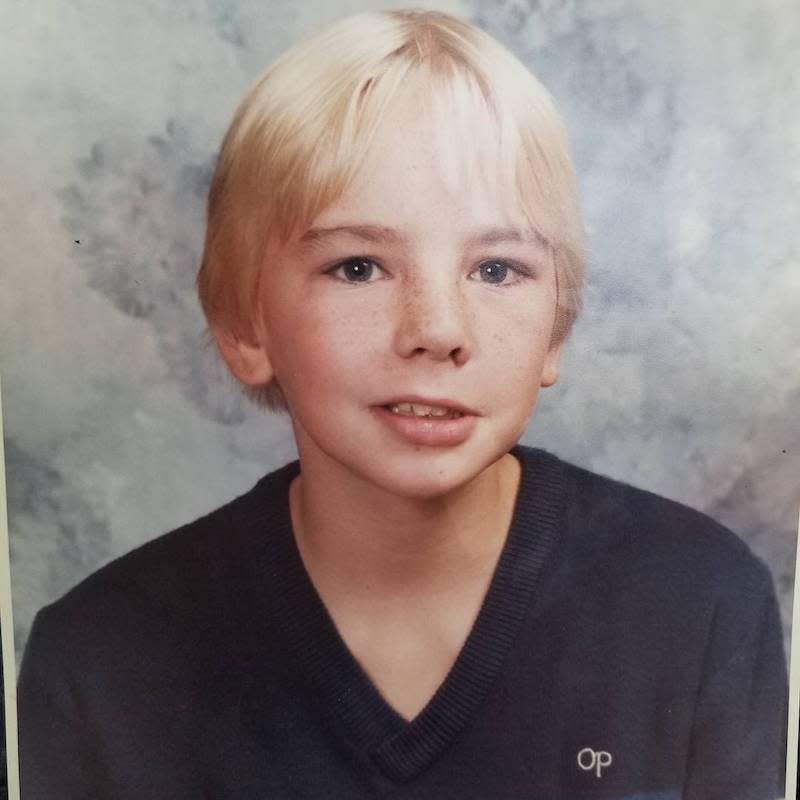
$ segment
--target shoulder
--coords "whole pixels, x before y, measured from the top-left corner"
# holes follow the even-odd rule
[[[647,586],[655,584],[666,585],[675,591],[718,596],[736,593],[744,603],[750,593],[763,597],[773,592],[771,574],[766,566],[739,536],[706,514],[670,499],[557,459],[564,487],[564,527],[567,550],[571,558],[592,570],[602,570],[620,580],[627,580]]]
[[[549,587],[555,597],[568,597],[572,615],[585,622],[587,642],[605,638],[615,654],[626,653],[633,663],[653,663],[649,673],[665,680],[662,667],[676,672],[681,664],[692,673],[704,664],[710,671],[723,673],[732,658],[756,658],[763,650],[778,654],[764,668],[774,673],[779,684],[783,668],[780,616],[771,571],[737,535],[707,515],[675,501],[558,460],[564,492],[563,522],[558,558],[553,559]]]
[[[39,612],[31,636],[42,641],[64,642],[66,647],[108,651],[115,647],[124,652],[137,647],[143,641],[177,643],[182,638],[197,637],[204,628],[219,628],[218,621],[233,621],[245,606],[246,574],[251,551],[259,539],[267,538],[281,500],[280,490],[292,465],[288,465],[261,479],[253,488],[221,507],[189,523],[156,538],[111,562],[87,577],[62,597]]]

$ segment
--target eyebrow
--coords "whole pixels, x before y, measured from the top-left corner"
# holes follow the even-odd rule
[[[320,243],[329,238],[344,235],[374,244],[403,244],[408,238],[398,231],[390,227],[375,225],[341,225],[332,227],[314,227],[305,232],[299,239],[302,244],[310,246]],[[495,226],[470,231],[465,238],[465,243],[472,246],[510,243],[544,245],[545,239],[534,229],[522,229],[514,227]]]

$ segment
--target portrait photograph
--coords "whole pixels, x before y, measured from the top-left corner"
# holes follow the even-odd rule
[[[800,8],[794,0],[664,3],[653,0],[457,0],[425,3],[214,0],[122,2],[35,0],[1,10],[0,369],[10,585],[4,605],[5,680],[17,686],[14,782],[22,800],[53,798],[390,798],[398,800],[772,800],[789,797],[786,776],[790,664],[800,488]]]

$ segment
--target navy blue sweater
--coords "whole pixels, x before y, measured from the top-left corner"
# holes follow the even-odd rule
[[[675,503],[566,464],[543,452],[518,445],[512,451],[522,464],[522,477],[509,534],[479,616],[452,669],[425,709],[409,723],[387,704],[342,641],[305,571],[291,532],[287,487],[300,468],[296,461],[262,479],[251,491],[200,520],[161,537],[103,568],[37,616],[24,657],[19,686],[20,758],[23,800],[119,800],[224,798],[360,798],[491,800],[769,800],[781,796],[785,749],[786,677],[779,616],[769,572],[738,538],[706,517]]]

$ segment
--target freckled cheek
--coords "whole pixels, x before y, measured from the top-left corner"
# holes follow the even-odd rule
[[[537,360],[548,348],[554,322],[554,314],[546,306],[528,305],[521,304],[512,308],[504,308],[503,313],[481,321],[480,326],[483,330],[489,332],[488,340],[494,348],[500,348],[516,359],[528,362]]]
[[[316,310],[312,307],[301,317],[297,319],[297,323],[284,339],[284,350],[285,362],[290,371],[296,371],[297,366],[301,364],[305,385],[325,386],[355,384],[364,380],[364,365],[377,363],[377,352],[380,346],[380,337],[385,325],[381,326],[380,318],[366,319],[364,315],[337,313],[335,309]]]
[[[485,348],[487,374],[503,401],[509,408],[533,402],[540,387],[543,366],[549,350],[553,320],[552,316],[534,308],[523,307],[520,311],[506,313],[503,324],[495,326]]]

